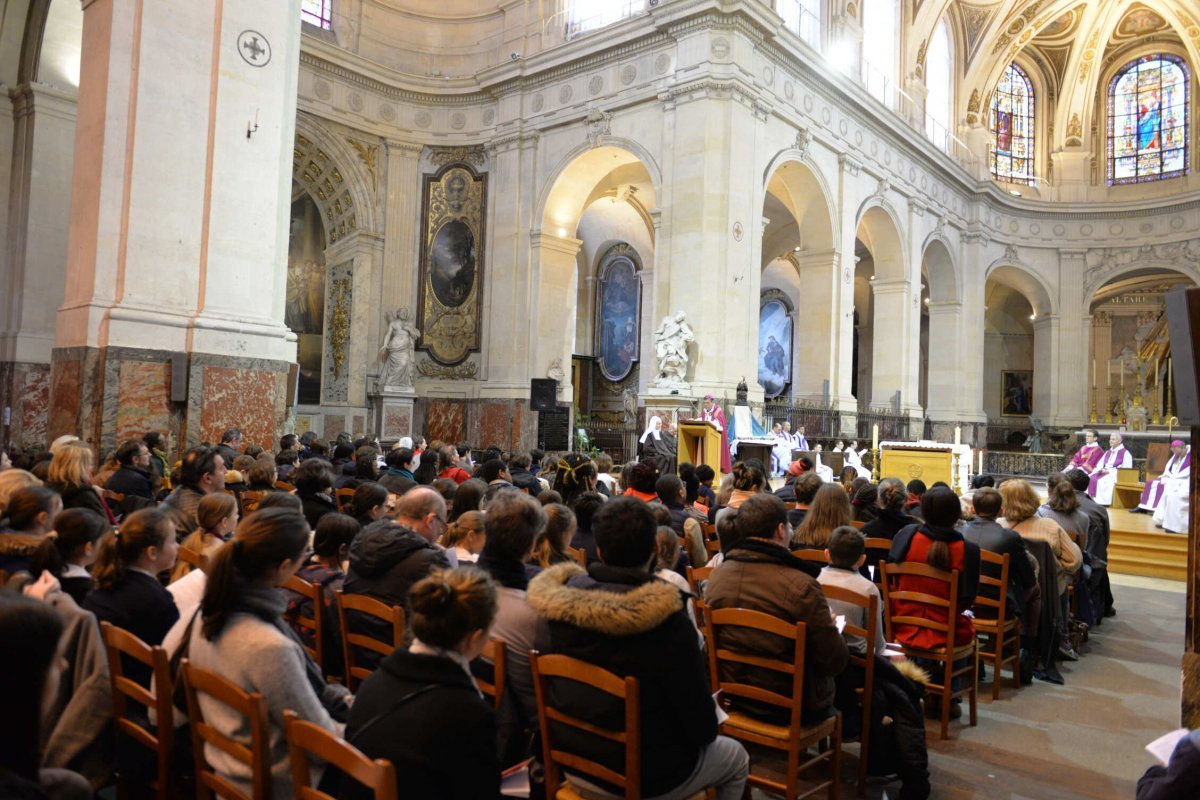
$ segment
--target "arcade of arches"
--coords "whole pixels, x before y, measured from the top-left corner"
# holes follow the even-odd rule
[[[301,21],[300,1],[0,0],[0,79],[12,106],[0,119],[0,393],[8,445],[33,448],[70,431],[101,449],[149,428],[194,445],[235,424],[262,446],[282,431],[406,434],[524,449],[546,442],[545,418],[530,410],[531,379],[558,378],[558,402],[575,414],[620,421],[649,407],[682,407],[708,393],[730,400],[746,374],[752,402],[806,403],[843,413],[885,409],[935,438],[985,447],[1032,423],[1068,442],[1092,416],[1122,418],[1140,380],[1150,414],[1166,415],[1165,363],[1151,375],[1128,358],[1160,320],[1166,290],[1200,283],[1199,11],[1191,0],[666,0],[615,4],[462,0],[327,0]],[[680,311],[693,332],[682,389],[659,387],[654,330]],[[418,339],[408,381],[383,386],[380,350],[401,308]]]

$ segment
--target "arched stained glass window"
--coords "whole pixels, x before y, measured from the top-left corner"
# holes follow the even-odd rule
[[[332,10],[333,0],[301,0],[301,20],[327,30],[332,28]]]
[[[1172,55],[1155,54],[1141,57],[1123,67],[1110,82],[1108,104],[1108,184],[1133,183],[1181,176],[1188,172],[1189,74],[1186,62]]]
[[[1032,84],[1024,71],[1013,62],[1006,67],[994,94],[989,116],[989,128],[995,136],[995,143],[991,153],[990,163],[991,173],[997,180],[1029,184],[1034,183],[1035,143],[1035,94]]]

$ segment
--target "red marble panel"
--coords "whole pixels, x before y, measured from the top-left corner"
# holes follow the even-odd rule
[[[116,412],[115,439],[118,444],[131,438],[141,438],[148,430],[165,431],[170,430],[172,408],[170,398],[170,364],[165,362],[122,361],[119,367],[117,408]]]
[[[362,415],[353,415],[352,434],[356,440],[365,434],[365,417]]]
[[[20,389],[21,395],[19,399],[20,418],[19,425],[21,444],[27,445],[45,445],[50,404],[50,370],[48,366],[25,366]]]
[[[504,402],[485,402],[481,409],[479,438],[476,444],[480,447],[487,447],[495,445],[505,450],[511,449],[510,406]]]
[[[426,435],[430,441],[438,440],[457,443],[465,438],[465,406],[461,401],[443,400],[430,400],[426,414]]]
[[[272,448],[276,439],[275,422],[276,376],[270,371],[207,366],[203,370],[203,385],[200,406],[200,440],[218,442],[224,430],[235,427],[242,431],[244,444],[255,444],[268,449]]]
[[[382,438],[393,439],[412,436],[411,423],[411,409],[405,406],[385,405],[383,412],[383,429],[380,433]]]
[[[53,361],[51,366],[50,387],[51,405],[46,437],[49,441],[63,434],[78,434],[82,369],[82,362],[77,360]]]
[[[511,439],[509,447],[514,450],[522,449],[521,443],[522,431],[522,423],[524,408],[524,401],[513,401],[512,406]]]
[[[336,439],[337,436],[345,430],[345,416],[340,414],[326,414],[324,417],[324,423],[323,438],[331,441]]]

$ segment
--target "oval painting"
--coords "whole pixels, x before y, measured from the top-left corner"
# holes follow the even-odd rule
[[[639,284],[635,265],[631,259],[625,256],[618,256],[610,262],[601,279],[599,300],[598,361],[601,373],[610,381],[619,381],[628,376],[638,356],[639,320]]]
[[[436,298],[444,306],[453,308],[460,306],[468,300],[474,287],[476,271],[476,255],[475,238],[469,226],[461,220],[451,220],[442,225],[434,237],[430,257],[430,284]]]
[[[764,393],[767,398],[777,397],[783,393],[791,380],[792,340],[792,320],[787,308],[783,303],[777,300],[772,300],[763,304],[760,309],[758,381],[764,388]]]

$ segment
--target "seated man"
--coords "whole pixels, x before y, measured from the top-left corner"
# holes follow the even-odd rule
[[[601,561],[590,565],[586,573],[575,564],[561,564],[544,571],[529,584],[528,602],[549,624],[550,652],[572,656],[620,675],[638,678],[641,701],[642,796],[683,798],[714,787],[718,800],[739,800],[744,789],[750,762],[743,746],[735,740],[717,735],[716,713],[693,623],[687,617],[681,592],[670,584],[654,578],[650,570],[655,560],[657,525],[648,504],[626,496],[603,502],[591,521]],[[562,681],[551,687],[552,704],[567,713],[608,729],[620,729],[623,718],[616,700],[578,684]],[[619,770],[623,762],[623,746],[564,728],[558,734],[567,748],[590,753],[597,761]],[[614,791],[572,774],[571,783]]]
[[[1133,463],[1131,454],[1122,444],[1123,439],[1120,433],[1112,432],[1109,441],[1110,447],[1100,459],[1091,474],[1087,493],[1101,506],[1111,506],[1118,468],[1131,468]]]
[[[1065,467],[1064,472],[1073,468],[1081,469],[1090,475],[1094,472],[1096,467],[1102,456],[1103,452],[1098,442],[1098,434],[1092,428],[1084,431],[1085,443],[1075,454]]]
[[[728,545],[723,564],[712,573],[704,593],[705,602],[714,608],[743,608],[770,614],[791,623],[805,622],[806,628],[802,721],[812,725],[834,714],[835,678],[848,663],[847,645],[838,631],[818,580],[819,568],[792,555],[787,548],[792,535],[783,501],[765,492],[746,499],[737,511],[735,520],[736,540]],[[730,630],[725,637],[722,645],[767,658],[789,660],[794,652],[792,643],[774,636],[747,631]],[[785,695],[791,694],[791,678],[782,673],[745,666],[742,680]],[[775,723],[787,724],[783,709],[744,702],[738,704],[745,712]]]
[[[1157,513],[1165,495],[1187,495],[1189,490],[1191,461],[1190,448],[1180,440],[1176,440],[1171,443],[1172,458],[1167,462],[1162,475],[1146,483],[1138,506],[1133,512],[1146,513],[1155,512],[1155,522],[1162,523],[1161,515]]]
[[[150,500],[155,499],[151,487],[151,452],[143,440],[132,439],[123,443],[116,451],[116,458],[120,466],[106,482],[103,488],[126,495],[134,495]]]
[[[1156,525],[1169,533],[1187,533],[1188,527],[1189,505],[1189,494],[1166,494],[1160,506],[1159,510],[1155,515]]]

